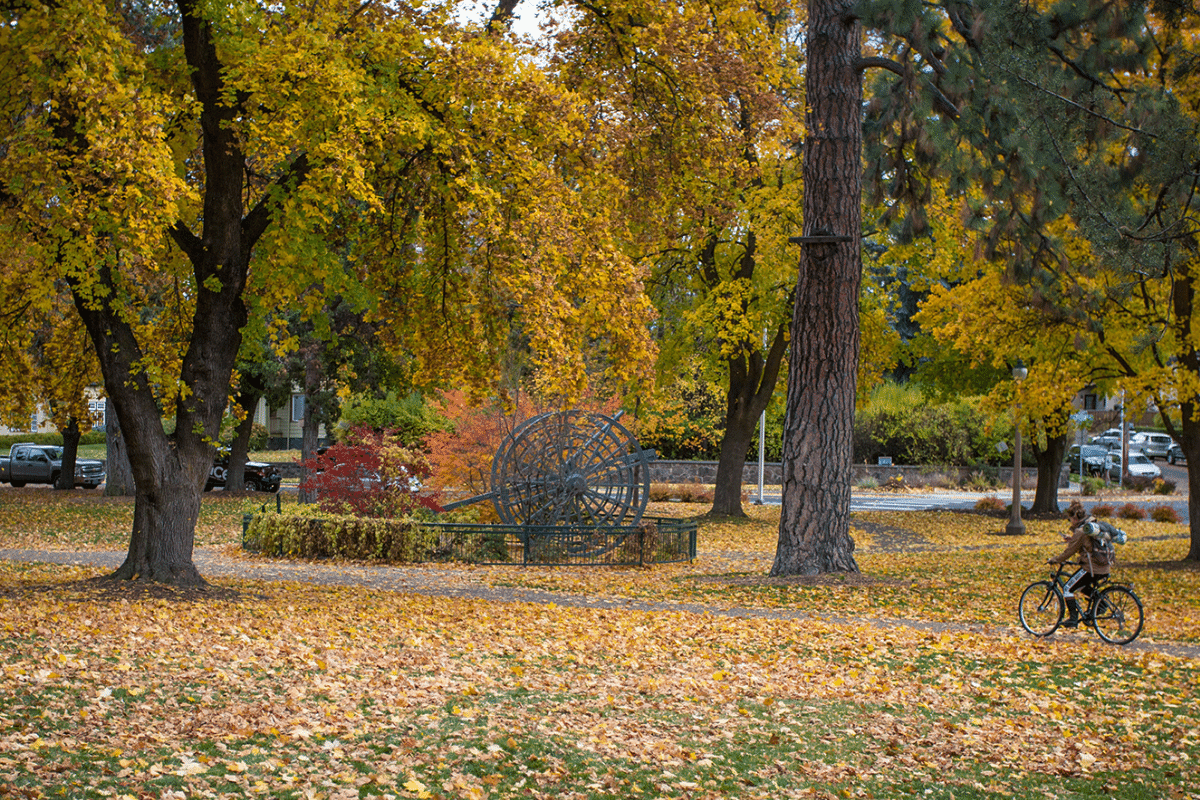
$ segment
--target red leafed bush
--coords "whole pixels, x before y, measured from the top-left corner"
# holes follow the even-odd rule
[[[1147,515],[1143,509],[1132,503],[1126,503],[1117,510],[1117,516],[1123,519],[1136,520],[1145,519]]]
[[[334,513],[364,517],[391,518],[405,516],[420,508],[440,512],[437,493],[425,489],[424,482],[431,472],[421,452],[403,446],[392,431],[379,432],[360,426],[349,431],[342,441],[329,447],[317,455],[303,462],[306,476],[300,488],[316,500],[321,509]]]
[[[1151,519],[1158,522],[1173,523],[1180,523],[1180,517],[1176,509],[1168,505],[1159,505],[1152,508],[1149,513]]]

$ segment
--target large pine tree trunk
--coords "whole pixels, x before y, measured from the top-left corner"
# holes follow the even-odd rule
[[[852,0],[809,0],[806,89],[808,108],[804,154],[804,231],[792,329],[792,353],[789,366],[788,403],[783,439],[783,502],[777,551],[771,575],[858,571],[849,530],[852,471],[852,433],[859,340],[858,299],[861,276],[861,80],[857,65],[861,49],[861,30],[854,16]]]

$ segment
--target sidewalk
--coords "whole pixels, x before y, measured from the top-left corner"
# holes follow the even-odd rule
[[[229,557],[217,549],[197,548],[193,561],[206,578],[229,578],[267,582],[296,582],[330,586],[361,586],[375,590],[502,603],[530,603],[594,609],[614,609],[706,615],[735,619],[761,618],[799,620],[814,619],[836,624],[903,628],[934,632],[947,631],[970,632],[1000,639],[1020,635],[1015,624],[1009,626],[894,619],[852,619],[790,609],[765,609],[596,597],[508,587],[492,587],[472,577],[471,571],[417,566],[322,564],[307,562],[250,560]],[[98,567],[116,569],[124,559],[125,551],[37,551],[0,549],[0,560]],[[1155,653],[1187,659],[1200,659],[1200,645],[1139,640],[1118,649],[1122,652]],[[1076,641],[1075,637],[1053,637],[1046,642],[1070,646]]]

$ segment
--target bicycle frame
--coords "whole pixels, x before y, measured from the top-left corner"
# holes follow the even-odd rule
[[[1101,638],[1110,643],[1127,644],[1141,633],[1144,617],[1142,603],[1130,585],[1112,582],[1106,576],[1097,576],[1087,596],[1087,607],[1082,612],[1080,621],[1092,627]],[[1082,566],[1077,562],[1067,562],[1060,565],[1048,578],[1035,581],[1024,590],[1018,604],[1018,616],[1023,627],[1034,636],[1050,636],[1061,626],[1066,605],[1065,586],[1075,568]]]

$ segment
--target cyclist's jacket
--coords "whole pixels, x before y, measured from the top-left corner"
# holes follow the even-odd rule
[[[1093,575],[1106,575],[1110,574],[1111,558],[1111,551],[1088,533],[1088,522],[1094,522],[1094,518],[1089,516],[1071,529],[1072,535],[1062,553],[1050,562],[1055,563],[1064,563],[1079,553],[1083,568]]]

